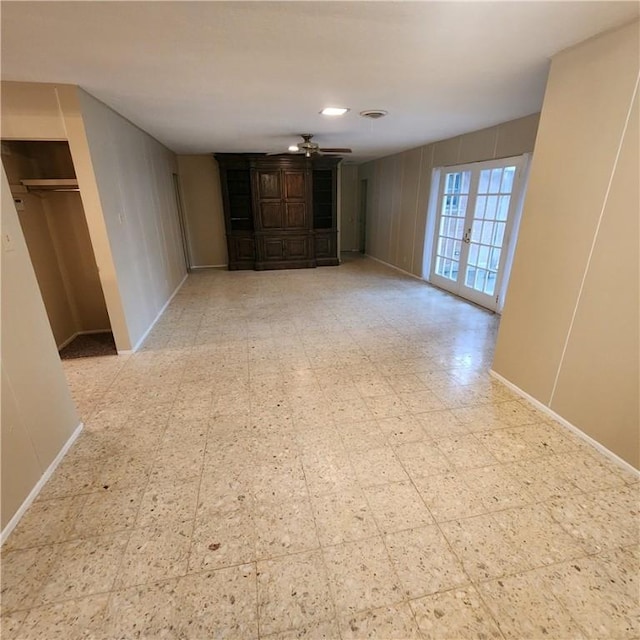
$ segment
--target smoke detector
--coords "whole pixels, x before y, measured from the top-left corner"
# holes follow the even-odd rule
[[[373,109],[371,110],[365,110],[360,112],[360,116],[371,119],[378,119],[384,117],[389,113],[385,110]]]

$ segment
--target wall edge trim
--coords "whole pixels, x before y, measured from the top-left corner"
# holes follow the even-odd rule
[[[423,278],[385,261],[379,258],[373,256],[365,252],[365,257],[373,260],[388,267],[398,271],[404,274],[420,281],[428,284],[428,282]]]
[[[513,391],[531,404],[537,409],[551,417],[588,444],[604,455],[617,465],[640,478],[640,471],[599,442],[558,414],[549,407],[524,391],[516,385],[492,369],[489,369],[489,374],[497,380]]]
[[[80,422],[66,442],[21,505],[0,534],[0,545],[4,544],[7,539],[50,478],[77,438],[84,427],[84,423]]]
[[[159,311],[155,318],[131,350],[122,351],[118,350],[118,355],[124,355],[137,352],[144,342],[155,325],[163,314],[170,303],[181,288],[187,279],[189,274],[186,273],[181,281]]]
[[[213,268],[228,268],[228,264],[223,264],[201,265],[193,265],[189,268],[192,270],[208,269]]]

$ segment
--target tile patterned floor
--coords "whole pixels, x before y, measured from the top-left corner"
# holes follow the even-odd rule
[[[192,274],[138,353],[132,356],[69,361],[64,365],[87,428],[2,549],[2,640],[172,638],[198,639],[393,638],[633,638],[639,635],[638,477],[627,474],[487,376],[497,325],[492,315],[367,260],[351,260],[338,268],[260,273],[211,271]]]

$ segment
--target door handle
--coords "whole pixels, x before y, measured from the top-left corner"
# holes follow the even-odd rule
[[[471,240],[470,238],[471,234],[471,228],[470,228],[466,230],[463,238],[463,242],[469,244]]]

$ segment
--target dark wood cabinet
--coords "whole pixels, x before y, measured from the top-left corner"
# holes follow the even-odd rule
[[[220,169],[230,269],[266,269],[299,268],[335,265],[339,264],[337,249],[337,168],[341,158],[333,157],[306,158],[298,156],[268,156],[257,154],[215,154]]]

